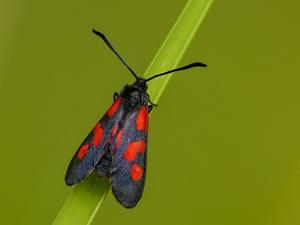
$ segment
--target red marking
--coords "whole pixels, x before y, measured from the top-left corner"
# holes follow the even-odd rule
[[[89,144],[85,144],[81,146],[77,154],[77,156],[81,161],[83,159],[87,152],[89,147]]]
[[[123,156],[126,160],[131,161],[135,159],[140,143],[136,141],[129,143],[126,149],[123,154]]]
[[[106,114],[108,117],[112,117],[114,115],[118,108],[121,102],[121,98],[119,97],[118,97],[111,106],[106,113]]]
[[[100,143],[103,135],[103,129],[100,124],[99,122],[95,127],[93,131],[94,136],[93,139],[93,144],[95,147],[99,146]]]
[[[138,151],[141,155],[145,150],[146,144],[146,143],[143,139],[142,141],[141,139]]]
[[[146,109],[145,120],[145,131],[147,135],[148,133],[148,125],[149,117],[148,108]]]
[[[116,148],[119,148],[120,143],[121,145],[121,141],[123,134],[123,128],[117,135],[115,145]]]
[[[111,131],[111,136],[115,136],[117,134],[118,128],[118,124],[116,124],[113,128],[112,133]]]
[[[144,152],[146,143],[142,140],[140,141],[134,141],[129,143],[126,149],[123,154],[123,156],[126,160],[131,161],[135,159],[136,157],[137,152],[139,152],[141,155]]]
[[[143,170],[136,162],[132,167],[130,171],[131,178],[135,181],[136,181],[140,180],[143,174]]]
[[[139,130],[145,130],[146,133],[148,133],[148,111],[146,107],[144,106],[142,106],[138,112],[136,120],[136,129]]]

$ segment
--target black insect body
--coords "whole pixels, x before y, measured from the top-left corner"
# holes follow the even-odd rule
[[[68,168],[65,180],[67,185],[72,185],[78,183],[94,170],[98,176],[110,178],[113,193],[117,200],[126,208],[132,208],[137,204],[141,197],[143,192],[145,182],[148,135],[148,115],[152,108],[155,104],[152,103],[147,92],[147,82],[157,77],[172,73],[177,71],[184,70],[194,67],[205,67],[206,65],[199,62],[190,64],[186,66],[155,75],[147,79],[137,76],[135,72],[128,66],[104,35],[100,32],[93,30],[94,33],[103,39],[108,46],[128,69],[137,80],[131,85],[126,85],[122,91],[114,94],[114,102],[87,137],[74,155]]]

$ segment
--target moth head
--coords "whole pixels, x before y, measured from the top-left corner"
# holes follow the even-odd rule
[[[147,82],[146,79],[142,78],[143,77],[138,77],[135,82],[134,82],[132,86],[136,88],[137,89],[138,89],[143,92],[146,93],[146,92],[148,88]]]

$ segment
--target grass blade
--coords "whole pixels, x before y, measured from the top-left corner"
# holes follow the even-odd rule
[[[152,61],[145,74],[146,79],[152,75],[172,69],[177,67],[185,52],[196,32],[200,24],[203,20],[213,0],[190,0],[188,2],[180,15],[160,48]],[[148,83],[149,87],[148,92],[150,94],[152,102],[156,102],[158,101],[168,82],[172,76],[165,76],[154,80]]]
[[[109,191],[110,185],[106,179],[101,179],[92,174],[74,188],[64,204],[64,205],[53,223],[53,224],[58,225],[67,225],[72,224],[83,225],[90,224],[93,219],[95,214]]]
[[[146,78],[158,73],[177,67],[200,24],[203,20],[213,0],[189,0],[185,7],[154,58],[144,75]],[[90,224],[93,219],[95,214],[109,191],[109,184],[107,180],[98,178],[92,175],[74,188],[55,220],[53,224],[56,225],[61,225],[72,224],[83,225]],[[148,92],[153,102],[157,103],[171,76],[165,76],[150,82]]]

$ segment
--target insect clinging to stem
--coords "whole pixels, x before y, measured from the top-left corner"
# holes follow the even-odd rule
[[[159,77],[175,72],[189,69],[195,67],[206,67],[205,63],[197,62],[178,68],[154,75],[147,79],[139,76],[131,69],[115,49],[103,33],[93,30],[94,34],[100,37],[136,79],[133,84],[124,86],[123,90],[118,93],[114,93],[114,99],[113,103],[102,118],[99,121],[83,142],[73,157],[67,170],[65,181],[67,185],[72,185],[77,184],[93,171],[100,177],[109,177],[111,184],[113,193],[118,202],[127,208],[133,208],[137,204],[141,197],[143,192],[145,182],[146,170],[146,162],[148,139],[148,115],[152,108],[157,105],[151,102],[149,94],[147,92],[147,82]]]

